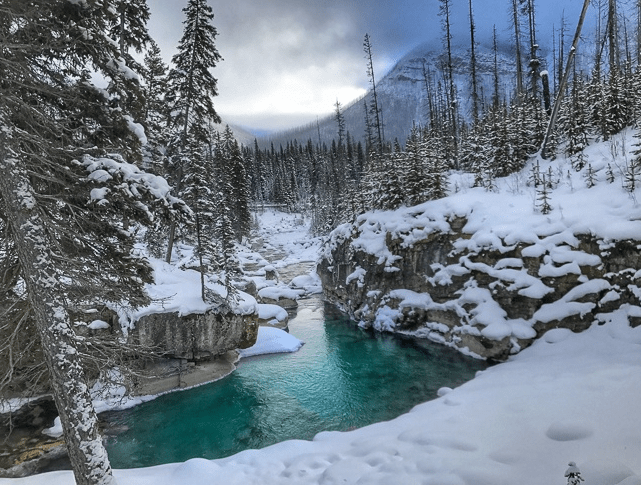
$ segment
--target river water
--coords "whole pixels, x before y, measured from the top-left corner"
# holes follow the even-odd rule
[[[417,404],[435,398],[437,390],[442,386],[454,387],[472,378],[476,371],[487,367],[484,362],[466,357],[455,351],[432,343],[385,334],[377,334],[361,329],[330,305],[323,303],[318,295],[299,301],[298,312],[288,325],[291,333],[306,344],[296,353],[259,356],[241,360],[236,371],[222,380],[189,390],[168,394],[129,410],[109,414],[108,419],[112,426],[128,430],[108,439],[107,447],[112,465],[117,468],[142,467],[171,462],[180,462],[196,457],[211,459],[224,457],[248,449],[257,449],[288,439],[309,439],[322,430],[347,430],[390,419],[408,411]]]

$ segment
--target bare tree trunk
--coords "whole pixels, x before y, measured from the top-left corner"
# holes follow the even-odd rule
[[[550,95],[549,76],[548,72],[544,70],[541,74],[543,93],[544,106],[547,113],[549,117],[551,114],[551,102]]]
[[[477,68],[475,40],[475,27],[473,13],[472,0],[469,0],[470,35],[471,45],[471,53],[470,58],[472,90],[473,114],[473,120],[475,125],[478,121],[479,117],[479,98],[478,91]]]
[[[618,32],[618,24],[616,0],[609,0],[608,9],[608,31],[609,55],[610,71],[613,72],[619,69]]]
[[[584,0],[584,4],[577,26],[572,45],[569,52],[567,61],[563,76],[555,101],[544,140],[541,149],[541,156],[544,160],[547,155],[547,146],[551,137],[556,121],[567,82],[569,76],[568,75],[577,49],[584,20],[591,0]]]
[[[445,40],[447,59],[447,79],[449,86],[448,99],[449,97],[448,109],[450,121],[450,133],[452,145],[452,155],[454,168],[458,169],[458,122],[458,111],[456,94],[456,90],[453,77],[453,64],[452,59],[450,11],[451,4],[451,0],[440,0],[440,13],[443,17],[443,27],[445,36]]]
[[[111,485],[115,484],[107,454],[99,434],[97,418],[80,360],[64,297],[58,291],[58,275],[52,260],[51,249],[53,245],[42,218],[24,167],[17,158],[10,156],[4,143],[0,141],[0,193],[14,240],[30,301],[35,313],[35,323],[41,340],[43,352],[50,375],[54,399],[61,418],[65,439],[77,485]]]
[[[498,49],[497,45],[496,24],[493,27],[493,46],[494,58],[493,81],[493,94],[492,103],[493,109],[497,110],[499,106],[500,102],[499,83],[498,60]]]
[[[517,84],[517,100],[521,100],[520,99],[523,93],[523,79],[521,57],[521,49],[520,45],[521,41],[520,26],[518,11],[518,7],[517,0],[512,0],[513,14],[513,19],[515,34],[515,52],[516,56]]]
[[[529,25],[530,47],[530,59],[529,63],[531,82],[532,96],[536,98],[538,97],[538,83],[540,68],[540,60],[538,57],[538,45],[536,39],[536,32],[535,11],[534,0],[528,0],[528,19]]]

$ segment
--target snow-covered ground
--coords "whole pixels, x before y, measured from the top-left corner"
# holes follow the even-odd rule
[[[288,441],[257,451],[249,451],[221,460],[193,459],[183,463],[133,470],[115,470],[119,485],[148,485],[219,484],[233,485],[296,484],[353,484],[520,485],[565,484],[564,473],[570,460],[576,462],[587,485],[641,485],[641,418],[638,411],[641,398],[641,327],[630,329],[623,314],[604,325],[596,326],[580,334],[559,330],[548,332],[544,338],[505,363],[487,369],[471,381],[453,390],[442,389],[440,398],[416,407],[409,413],[394,420],[343,433],[337,432],[321,433],[312,441]],[[73,485],[72,472],[55,472],[21,479],[0,480],[2,485]]]
[[[271,484],[488,485],[566,485],[564,474],[570,461],[576,463],[587,485],[641,485],[641,327],[629,328],[625,306],[581,334],[559,329],[549,331],[543,338],[509,360],[479,373],[473,380],[455,389],[441,389],[439,398],[420,405],[396,419],[347,432],[322,432],[311,441],[288,441],[259,450],[249,450],[227,458],[209,461],[202,459],[135,470],[115,470],[119,485],[181,485],[186,484],[267,485]],[[481,236],[505,235],[520,232],[541,238],[545,224],[575,233],[589,224],[614,238],[621,235],[641,238],[641,212],[634,197],[623,193],[621,187],[605,182],[606,163],[625,163],[620,155],[615,160],[603,143],[588,152],[600,184],[590,190],[581,185],[580,174],[574,173],[551,194],[554,212],[546,217],[536,213],[523,181],[514,177],[502,182],[501,192],[488,197],[503,197],[506,205],[502,215],[479,220],[479,236],[468,244],[478,243]],[[286,229],[290,216],[275,214],[270,218],[273,238],[266,243],[288,253],[281,261],[305,261],[315,251],[313,241],[305,242],[300,229]],[[1,485],[73,485],[72,472],[56,472],[22,479],[0,479]],[[466,194],[464,190],[460,194],[437,204],[458,205]],[[266,262],[258,261],[257,280],[264,279]],[[256,261],[258,257],[247,252],[246,259]],[[574,209],[578,197],[583,207]],[[567,166],[560,172],[565,177]]]

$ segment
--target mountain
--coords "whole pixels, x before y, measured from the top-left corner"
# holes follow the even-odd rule
[[[396,138],[403,144],[414,123],[425,124],[429,111],[426,93],[426,76],[432,89],[437,90],[445,78],[446,55],[440,44],[434,42],[418,46],[402,58],[377,84],[377,93],[383,117],[384,136],[387,141],[392,141]],[[271,142],[277,147],[295,139],[300,143],[305,142],[309,139],[329,144],[337,135],[337,126],[334,116],[328,116],[320,120],[301,127],[259,138],[259,144],[266,148]],[[453,52],[453,60],[454,77],[461,109],[461,114],[469,119],[471,115],[471,91],[469,47],[454,47]],[[490,46],[480,45],[476,48],[477,70],[479,81],[479,96],[487,100],[491,98],[493,90],[494,52]],[[365,130],[365,120],[364,101],[371,106],[372,92],[350,103],[343,111],[347,130],[356,141],[364,140]],[[499,46],[497,62],[499,73],[501,97],[508,97],[512,89],[516,69],[511,45]]]

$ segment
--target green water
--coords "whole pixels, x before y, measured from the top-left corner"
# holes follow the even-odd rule
[[[189,390],[165,395],[130,410],[110,414],[107,419],[115,425],[128,427],[127,431],[108,440],[107,447],[112,465],[117,468],[142,467],[200,457],[210,459],[224,457],[248,449],[260,448],[288,439],[309,439],[323,430],[347,430],[390,419],[408,411],[417,404],[435,398],[437,389],[444,386],[453,387],[472,378],[475,372],[486,367],[485,363],[464,356],[455,351],[434,344],[373,333],[360,329],[333,308],[316,298],[301,302],[297,316],[290,321],[290,332],[306,343],[297,353],[260,356],[241,360],[236,371],[220,381]]]

